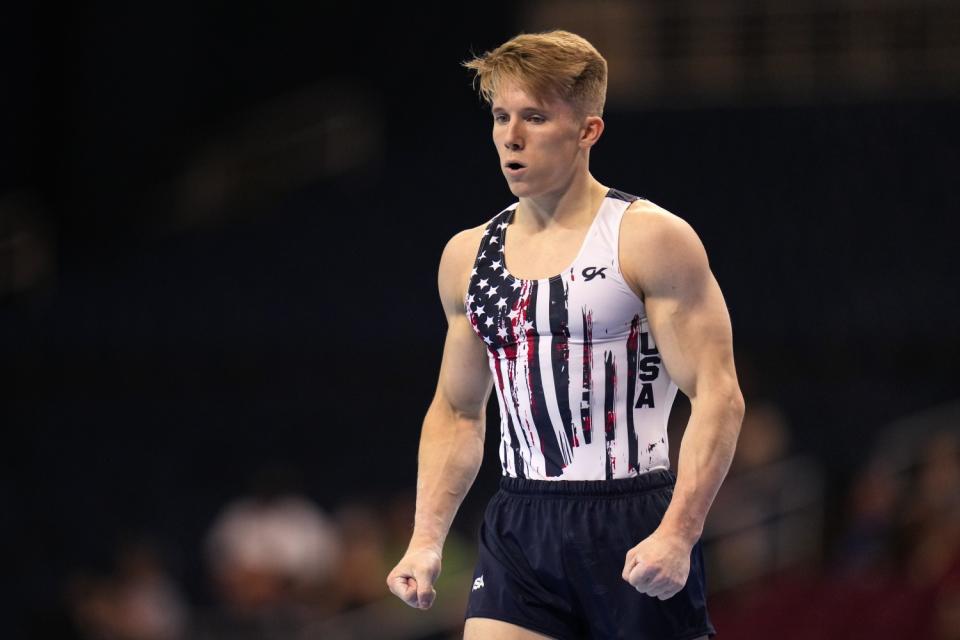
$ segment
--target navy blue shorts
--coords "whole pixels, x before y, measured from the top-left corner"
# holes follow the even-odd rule
[[[686,640],[716,633],[706,609],[704,564],[699,540],[692,550],[690,575],[683,590],[665,601],[640,593],[621,578],[627,551],[656,530],[671,500],[676,476],[670,470],[656,470],[634,478],[599,481],[545,481],[504,477],[486,510],[479,537],[479,556],[465,616],[502,620],[562,640],[601,639]]]

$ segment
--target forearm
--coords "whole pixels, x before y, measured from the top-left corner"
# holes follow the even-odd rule
[[[411,547],[429,548],[441,553],[443,544],[455,515],[465,496],[475,479],[482,461],[485,415],[469,416],[456,413],[444,407],[443,402],[433,402],[424,420],[419,449],[416,512]]]
[[[660,526],[662,530],[679,536],[692,545],[702,534],[705,519],[733,458],[743,416],[744,406],[742,397],[738,389],[734,388],[691,400],[691,415],[682,439],[678,459],[677,479],[671,503]]]

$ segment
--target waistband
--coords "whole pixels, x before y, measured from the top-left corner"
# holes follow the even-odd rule
[[[603,496],[636,494],[673,486],[676,480],[675,472],[665,469],[656,469],[635,477],[606,480],[559,480],[555,481],[524,478],[502,477],[500,481],[500,490],[506,493],[520,495]]]

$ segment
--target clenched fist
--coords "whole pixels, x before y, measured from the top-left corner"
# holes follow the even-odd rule
[[[412,607],[422,609],[430,609],[437,594],[433,585],[439,575],[441,568],[441,554],[433,549],[408,549],[405,555],[387,577],[387,584],[391,592]]]
[[[655,532],[627,552],[622,577],[640,592],[665,601],[680,591],[686,583],[689,574],[692,546],[680,538]]]

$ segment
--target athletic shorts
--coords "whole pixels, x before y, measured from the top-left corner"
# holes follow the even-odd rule
[[[621,578],[627,551],[656,530],[670,502],[676,476],[669,470],[656,470],[634,478],[599,481],[545,481],[505,477],[486,510],[479,534],[479,556],[465,616],[502,620],[562,640],[603,639],[686,640],[716,633],[707,612],[704,565],[700,541],[692,548],[689,578],[681,591],[665,601],[641,593]]]

